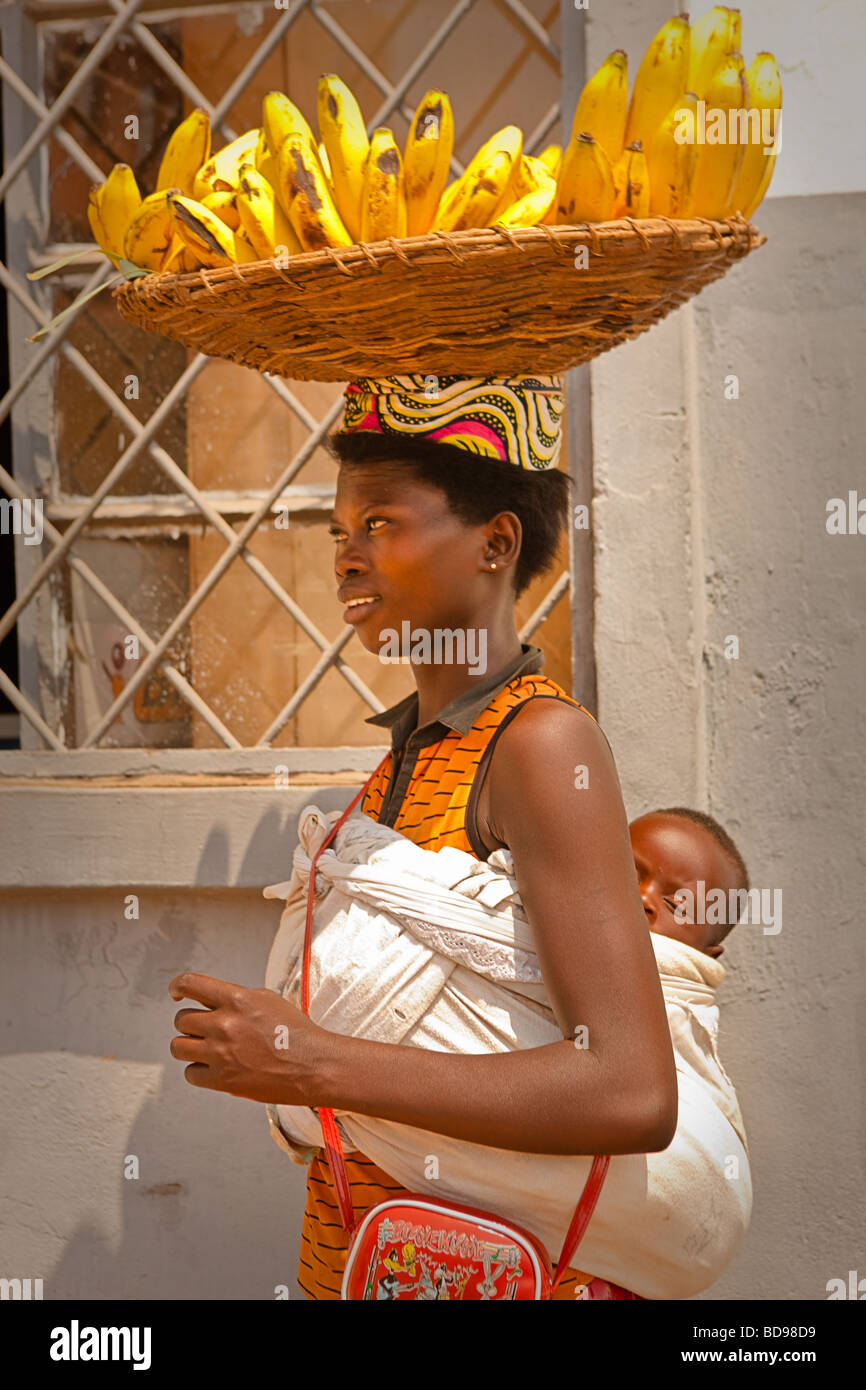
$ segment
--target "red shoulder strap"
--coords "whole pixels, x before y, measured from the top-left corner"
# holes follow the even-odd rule
[[[594,1156],[591,1168],[566,1236],[554,1275],[551,1292],[557,1287],[590,1221],[606,1175],[610,1160],[609,1156]],[[340,1139],[332,1108],[318,1107],[318,1113],[322,1127],[324,1143],[339,1205],[342,1224],[350,1235],[356,1225],[349,1181]],[[320,855],[329,844],[390,756],[388,752],[340,816],[311,859],[302,972],[301,1006],[304,1013],[309,1017],[309,973],[316,864]]]

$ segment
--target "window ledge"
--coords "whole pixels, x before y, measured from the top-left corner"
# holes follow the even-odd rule
[[[259,888],[290,876],[298,815],[310,803],[325,811],[344,808],[388,751],[386,747],[322,749],[178,750],[71,750],[65,753],[6,751],[0,757],[0,822],[4,827],[4,851],[0,859],[0,889],[115,887],[130,891],[140,888]]]

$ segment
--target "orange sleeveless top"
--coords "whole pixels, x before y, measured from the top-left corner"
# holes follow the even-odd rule
[[[518,709],[529,699],[543,697],[559,699],[583,709],[552,680],[540,675],[516,676],[493,696],[465,735],[449,728],[441,740],[420,748],[397,815],[390,824],[416,844],[431,851],[453,846],[484,860],[488,856],[474,824],[477,801],[496,738]],[[310,1299],[339,1300],[349,1238],[341,1223],[338,1203],[327,1161],[322,1152],[308,1167],[306,1204],[302,1228],[298,1283]],[[344,1155],[356,1215],[394,1194],[405,1193],[407,1189],[358,1151]],[[393,751],[362,798],[360,809],[379,822],[395,763]],[[569,1268],[556,1290],[553,1298],[574,1300],[593,1275]],[[559,1250],[549,1252],[554,1263]]]

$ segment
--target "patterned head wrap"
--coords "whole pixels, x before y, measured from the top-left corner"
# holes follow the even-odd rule
[[[561,443],[561,423],[564,405],[560,376],[524,376],[501,379],[417,374],[351,381],[344,394],[344,432],[363,431],[441,441],[473,453],[488,456],[532,470],[557,467]]]

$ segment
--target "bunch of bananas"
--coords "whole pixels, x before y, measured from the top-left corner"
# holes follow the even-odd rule
[[[660,29],[643,58],[629,100],[626,52],[617,49],[587,83],[578,100],[568,146],[549,145],[537,158],[524,152],[522,131],[515,124],[504,127],[482,145],[462,175],[448,185],[455,126],[447,93],[429,90],[416,110],[402,152],[389,127],[378,127],[369,138],[358,102],[338,75],[324,74],[318,81],[318,140],[298,107],[282,92],[268,92],[263,101],[261,127],[247,131],[212,155],[208,113],[196,108],[173,132],[161,162],[155,191],[143,198],[128,165],[116,164],[105,183],[91,189],[87,214],[96,240],[115,265],[125,261],[144,271],[177,272],[249,262],[368,241],[499,225],[508,228],[604,221],[618,217],[752,215],[767,190],[777,158],[764,137],[742,128],[738,140],[681,140],[684,113],[722,112],[752,108],[775,121],[781,108],[781,83],[773,55],[760,52],[746,72],[740,50],[740,11],[717,5],[690,29],[687,16],[675,16]]]
[[[739,212],[748,219],[762,201],[774,172],[782,98],[779,72],[773,54],[760,51],[746,71],[742,55],[740,10],[715,5],[691,28],[686,15],[672,17],[657,33],[642,59],[629,100],[626,52],[616,49],[585,86],[577,103],[570,141],[556,169],[556,194],[544,222],[549,224],[653,216],[722,218]]]

